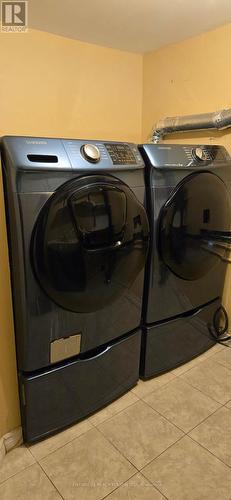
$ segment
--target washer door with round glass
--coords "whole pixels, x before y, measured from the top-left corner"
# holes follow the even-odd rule
[[[212,270],[217,264],[221,262],[225,254],[226,245],[230,238],[230,216],[231,212],[230,199],[227,189],[223,181],[217,176],[208,172],[202,172],[190,175],[181,182],[161,210],[159,222],[159,250],[161,259],[173,274],[184,280],[197,280],[202,278]]]
[[[90,313],[104,308],[123,295],[132,285],[140,272],[144,268],[148,246],[149,232],[148,222],[145,209],[128,186],[114,177],[97,175],[90,175],[69,181],[55,192],[44,206],[39,216],[35,228],[31,248],[33,265],[36,277],[45,293],[57,304],[63,308],[75,312]]]

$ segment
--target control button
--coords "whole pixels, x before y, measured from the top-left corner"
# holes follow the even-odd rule
[[[200,147],[198,147],[194,149],[193,148],[192,153],[195,159],[199,161],[203,161],[207,160],[206,152]]]
[[[100,152],[98,147],[93,144],[86,144],[81,147],[81,152],[83,156],[86,160],[90,162],[95,163],[99,162],[100,158]]]

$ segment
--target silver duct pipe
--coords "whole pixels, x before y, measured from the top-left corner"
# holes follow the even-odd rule
[[[164,119],[157,122],[152,132],[151,138],[151,142],[158,143],[166,135],[172,133],[179,132],[183,132],[195,130],[215,129],[219,130],[231,127],[231,109],[227,109],[220,111],[202,114],[184,116],[168,117]]]

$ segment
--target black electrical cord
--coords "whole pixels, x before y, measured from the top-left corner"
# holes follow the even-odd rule
[[[208,327],[211,334],[216,341],[216,342],[231,348],[231,344],[230,346],[224,343],[227,342],[225,341],[231,340],[231,335],[225,335],[228,330],[229,322],[227,313],[224,307],[222,305],[214,312],[212,327],[209,323]],[[221,314],[223,317],[224,323],[222,327],[221,325]]]

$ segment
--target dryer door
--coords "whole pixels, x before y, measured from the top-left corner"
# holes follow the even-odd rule
[[[116,178],[108,176],[95,176],[91,175],[70,181],[57,190],[42,209],[35,227],[31,248],[33,265],[36,277],[43,289],[53,301],[65,309],[76,312],[92,312],[103,308],[122,295],[130,287],[145,264],[148,245],[149,231],[148,222],[145,210],[129,187]]]
[[[179,277],[185,280],[196,280],[207,274],[223,257],[225,253],[225,247],[230,238],[230,227],[231,213],[230,198],[226,187],[224,183],[220,178],[213,174],[208,172],[202,172],[190,175],[179,184],[160,212],[159,227],[159,250],[161,258],[171,271]]]

